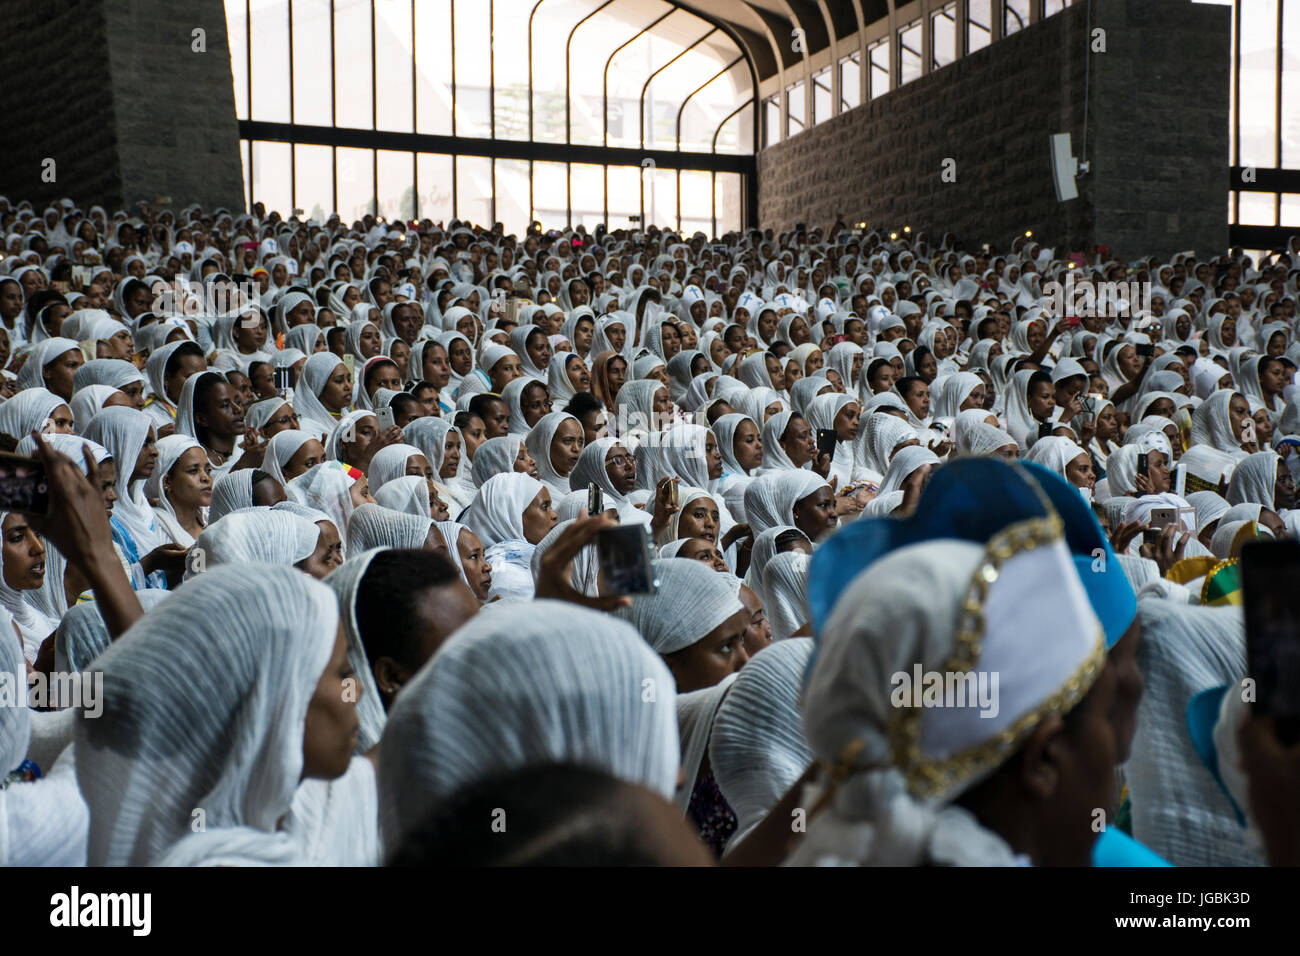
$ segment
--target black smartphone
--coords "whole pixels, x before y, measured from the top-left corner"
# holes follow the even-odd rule
[[[1136,354],[1140,357],[1152,357],[1154,354],[1154,344],[1144,344],[1140,343],[1135,346]]]
[[[1145,476],[1149,478],[1148,470],[1149,464],[1148,454],[1144,452],[1138,454],[1137,465],[1137,475]]]
[[[44,466],[40,460],[9,453],[0,453],[0,510],[44,516],[49,512],[49,487]]]
[[[295,387],[296,383],[296,371],[293,367],[275,368],[273,382],[277,391],[283,392]]]
[[[589,482],[587,492],[588,490],[587,512],[589,516],[593,516],[601,514],[605,510],[603,504],[603,493],[600,487],[594,482]]]
[[[1294,585],[1300,578],[1300,541],[1284,540],[1251,542],[1243,547],[1240,557],[1248,675],[1255,681],[1256,696],[1253,706],[1257,712],[1274,717],[1280,742],[1289,747],[1300,738],[1300,589]]]
[[[1038,434],[1038,438],[1052,437],[1055,426],[1052,422],[1039,423]]]
[[[836,431],[832,429],[818,428],[816,436],[817,449],[819,455],[833,455],[835,450],[837,437]]]
[[[603,579],[603,593],[613,595],[654,594],[658,592],[659,583],[654,573],[647,527],[638,523],[600,529],[596,537],[596,542],[600,573]]]

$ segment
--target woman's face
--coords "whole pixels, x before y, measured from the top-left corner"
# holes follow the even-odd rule
[[[626,382],[627,361],[620,357],[611,359],[605,365],[606,375],[609,384],[611,393],[607,398],[612,401],[617,395]]]
[[[206,453],[202,448],[190,448],[178,458],[164,480],[164,494],[177,510],[188,510],[210,506],[212,486],[211,466]]]
[[[606,329],[606,337],[612,349],[617,352],[622,352],[626,341],[626,331],[621,323],[612,323]]]
[[[605,472],[618,494],[626,495],[635,487],[636,471],[634,456],[623,446],[616,444],[609,449],[605,458]]]
[[[1140,374],[1142,367],[1142,360],[1137,354],[1135,346],[1129,344],[1121,345],[1117,360],[1117,366],[1126,379],[1131,381]]]
[[[1114,408],[1107,404],[1097,416],[1096,425],[1096,437],[1101,440],[1109,440],[1115,438],[1118,432],[1118,422]]]
[[[716,548],[712,539],[699,537],[690,539],[680,547],[677,553],[679,557],[704,563],[716,571],[724,572],[728,571],[725,561]]]
[[[801,467],[805,464],[814,460],[816,456],[816,445],[813,430],[805,419],[793,416],[780,439],[783,449],[796,467]]]
[[[535,382],[524,388],[521,398],[520,406],[524,419],[531,429],[541,418],[552,411],[552,402],[544,386]]]
[[[494,391],[500,394],[508,383],[524,376],[524,372],[521,360],[516,355],[512,354],[499,359],[493,366],[490,375]]]
[[[808,496],[798,501],[793,508],[795,526],[813,541],[818,540],[824,533],[837,525],[838,519],[835,511],[834,496],[829,486],[823,486]]]
[[[274,398],[278,393],[274,383],[274,367],[268,363],[261,363],[256,370],[250,373],[250,383],[256,399]],[[168,394],[171,395],[171,391],[168,387]],[[350,402],[350,391],[348,399]]]
[[[1284,365],[1279,361],[1267,361],[1260,373],[1259,377],[1262,390],[1266,396],[1280,395],[1288,383]]]
[[[668,389],[664,388],[654,393],[654,405],[651,409],[654,413],[655,419],[660,425],[660,427],[667,423],[668,419],[672,414],[672,399],[668,397]]]
[[[757,325],[761,337],[764,342],[772,343],[779,325],[779,318],[775,311],[767,310],[760,315]]]
[[[1026,331],[1026,339],[1031,351],[1037,351],[1044,343],[1046,339],[1046,329],[1042,322],[1035,321],[1031,323]],[[938,337],[936,337],[936,348],[938,344]]]
[[[985,387],[982,383],[974,389],[961,404],[959,410],[978,409],[983,409],[986,394]]]
[[[715,544],[720,523],[718,505],[709,497],[700,497],[692,500],[683,506],[678,522],[678,538],[702,538]]]
[[[466,529],[461,531],[457,543],[457,547],[465,577],[479,602],[487,601],[491,585],[491,567],[486,558],[484,549],[479,538],[471,531]]]
[[[1257,436],[1257,444],[1261,449],[1270,446],[1275,432],[1275,425],[1266,410],[1262,409],[1252,415]]]
[[[156,430],[151,427],[144,443],[137,458],[132,475],[131,481],[142,480],[151,477],[156,467],[158,456]]]
[[[1075,487],[1092,489],[1095,483],[1095,479],[1092,467],[1090,455],[1085,453],[1077,456],[1066,465],[1066,477]]]
[[[1274,486],[1274,510],[1286,510],[1296,508],[1296,487],[1292,476],[1284,461],[1279,461]]]
[[[519,450],[513,465],[513,470],[518,473],[526,474],[535,479],[538,475],[536,462],[532,457],[526,446],[520,441]]]
[[[349,494],[354,508],[359,507],[363,504],[368,503],[376,503],[375,498],[370,493],[367,479],[363,475],[353,482],[349,490]]]
[[[448,479],[455,477],[461,460],[462,452],[462,442],[460,436],[454,431],[448,431],[444,441],[444,452],[443,459],[439,474],[441,478]]]
[[[324,447],[318,439],[308,439],[294,454],[282,469],[286,480],[291,480],[301,475],[311,468],[325,460],[325,454]]]
[[[295,566],[318,580],[324,579],[336,568],[343,563],[342,544],[337,528],[332,521],[319,521],[315,523],[319,530],[317,544],[313,554]]]
[[[594,325],[590,319],[582,318],[575,323],[574,330],[574,348],[581,355],[587,355],[591,347],[594,334]]]
[[[1266,354],[1272,358],[1276,358],[1282,355],[1285,351],[1287,347],[1287,341],[1286,334],[1280,331],[1271,334],[1266,348]]]
[[[670,359],[680,352],[682,348],[682,338],[675,325],[666,323],[662,325],[661,338],[663,350],[665,359]]]
[[[333,371],[318,396],[322,404],[333,413],[338,413],[352,401],[352,380],[346,365],[339,363]]]
[[[799,362],[796,359],[792,358],[785,363],[783,371],[784,377],[787,386],[792,387],[799,379],[803,377]]]
[[[930,395],[929,386],[923,382],[913,382],[908,385],[907,393],[903,397],[913,415],[920,419],[924,419],[929,416],[930,408]]]
[[[303,778],[334,779],[347,772],[358,737],[360,724],[356,709],[359,684],[349,663],[347,642],[340,623],[330,660],[321,675],[308,707],[304,725],[303,748]]]
[[[751,472],[763,464],[763,449],[759,428],[751,421],[747,420],[740,423],[735,432],[733,442],[733,451],[736,460],[747,472]]]
[[[770,354],[765,357],[766,370],[773,388],[779,391],[785,389],[786,385],[781,360]]]
[[[663,657],[675,679],[679,694],[714,686],[729,675],[744,666],[748,659],[744,644],[745,630],[751,615],[743,608],[689,647]]]
[[[1028,406],[1031,413],[1038,421],[1047,421],[1055,407],[1055,394],[1054,389],[1050,382],[1037,382],[1030,387],[1028,395]]]
[[[576,465],[584,446],[584,433],[581,423],[574,418],[567,418],[561,422],[552,439],[549,451],[551,464],[556,473],[563,477],[568,475]]]
[[[928,386],[937,376],[937,361],[932,352],[927,352],[916,365],[917,372],[918,376],[924,380]]]
[[[1245,420],[1250,417],[1249,405],[1246,399],[1241,394],[1233,394],[1229,404],[1229,419],[1234,439],[1241,441]]]
[[[359,349],[363,360],[367,360],[381,354],[382,350],[382,339],[378,327],[372,323],[368,323],[363,327],[358,339]]]
[[[553,510],[549,491],[543,488],[525,510],[523,514],[523,527],[525,538],[529,543],[538,544],[554,527],[558,519],[557,513]]]
[[[447,352],[440,344],[434,343],[424,347],[421,373],[424,380],[432,384],[440,390],[446,387],[450,380],[451,370]]]
[[[450,365],[457,375],[464,376],[469,374],[473,368],[473,353],[469,344],[460,338],[451,343],[449,354]]]
[[[46,567],[44,546],[32,528],[26,516],[13,511],[5,518],[0,530],[3,535],[3,580],[8,587],[15,590],[37,590],[44,584]]]
[[[47,389],[68,402],[72,399],[75,372],[86,362],[82,353],[78,348],[69,350],[59,355],[43,367],[43,374]]]
[[[402,391],[402,374],[395,358],[391,363],[387,362],[376,363],[367,377],[367,393],[372,397],[379,388],[385,388],[395,391]]]
[[[1171,476],[1170,463],[1166,455],[1160,451],[1151,451],[1147,453],[1148,463],[1147,475],[1152,487],[1152,494],[1168,493],[1171,488]]]
[[[1236,320],[1232,318],[1225,318],[1221,325],[1220,338],[1225,347],[1233,347],[1236,343]]]
[[[23,308],[23,295],[21,287],[17,281],[7,280],[0,284],[0,316],[7,321],[11,321],[19,315]]]
[[[410,476],[430,478],[434,476],[433,471],[425,455],[421,454],[413,454],[407,457],[404,473],[405,476]]]
[[[42,429],[42,433],[49,434],[75,434],[73,415],[68,405],[60,404],[51,411],[47,419],[48,427]]]
[[[576,355],[568,359],[565,366],[566,375],[575,392],[584,392],[590,390],[590,374],[584,361]]]
[[[464,440],[463,453],[472,461],[475,453],[480,445],[486,440],[485,427],[483,420],[478,415],[473,415],[459,428]]]
[[[542,331],[536,330],[529,335],[525,347],[531,361],[538,369],[545,370],[549,365],[551,358],[551,349],[546,336]]]
[[[809,342],[811,338],[810,331],[807,324],[802,317],[798,317],[793,320],[790,326],[789,332],[792,345],[798,346]]]
[[[858,436],[860,421],[860,405],[856,402],[848,402],[836,415],[833,422],[836,433],[837,440],[845,442],[853,441]]]

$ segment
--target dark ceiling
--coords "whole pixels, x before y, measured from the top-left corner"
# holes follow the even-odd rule
[[[667,0],[673,5],[690,11],[724,29],[742,46],[755,66],[760,82],[776,74],[780,56],[780,66],[791,68],[807,54],[814,54],[829,47],[831,38],[842,39],[853,35],[864,26],[887,16],[894,0]],[[795,51],[796,30],[802,30],[804,52]]]

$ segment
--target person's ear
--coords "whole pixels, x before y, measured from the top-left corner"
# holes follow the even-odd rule
[[[1019,758],[1018,780],[1020,787],[1037,800],[1048,800],[1055,796],[1066,775],[1064,765],[1069,759],[1068,746],[1064,732],[1064,720],[1058,715],[1051,715],[1043,720],[1033,731],[1022,746]]]
[[[411,673],[408,669],[394,659],[388,656],[379,656],[372,664],[372,671],[377,683],[381,697],[387,702],[391,701],[405,683],[410,679]]]

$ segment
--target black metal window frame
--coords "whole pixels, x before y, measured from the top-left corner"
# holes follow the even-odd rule
[[[534,142],[533,28],[535,15],[547,0],[537,0],[530,9],[527,30],[528,54],[528,141],[498,139],[495,126],[495,1],[489,2],[489,126],[491,137],[457,136],[455,22],[457,0],[449,0],[451,136],[378,130],[378,91],[375,0],[370,0],[371,129],[337,126],[336,0],[329,0],[331,127],[296,123],[293,82],[293,3],[286,3],[289,44],[289,123],[253,119],[253,35],[252,0],[244,0],[247,119],[238,120],[241,150],[246,149],[249,206],[259,201],[254,189],[256,144],[279,143],[290,145],[290,204],[297,209],[297,145],[330,146],[333,210],[338,211],[338,148],[371,149],[373,191],[372,208],[377,214],[380,151],[411,152],[411,182],[415,187],[415,215],[420,218],[418,156],[423,153],[449,157],[453,215],[462,214],[456,161],[462,157],[490,158],[492,188],[489,208],[494,223],[497,215],[496,159],[529,162],[529,216],[535,214],[534,162],[565,163],[567,225],[573,222],[572,166],[587,164],[603,167],[603,217],[609,222],[609,167],[641,168],[641,222],[646,222],[644,171],[649,168],[675,172],[677,227],[681,228],[681,172],[707,172],[710,176],[712,233],[718,235],[717,174],[739,175],[742,229],[757,224],[757,154],[760,148],[761,122],[757,70],[744,45],[729,26],[671,0],[664,0],[671,8],[637,30],[606,59],[602,79],[603,144],[599,147],[572,143],[572,40],[578,28],[616,0],[604,0],[570,27],[565,50],[565,142]],[[689,101],[709,84],[744,62],[750,74],[750,95],[720,121],[712,134],[710,153],[645,148],[645,95],[652,79],[690,50],[721,32],[736,48],[737,56],[686,96],[677,112],[675,145],[680,146],[683,113]],[[615,55],[674,14],[688,15],[710,26],[696,41],[651,74],[642,88],[640,148],[608,147],[608,74]],[[747,108],[752,112],[751,153],[717,153],[717,144],[724,127]],[[411,90],[412,131],[419,129],[419,92],[415,0],[410,0],[412,85]]]

